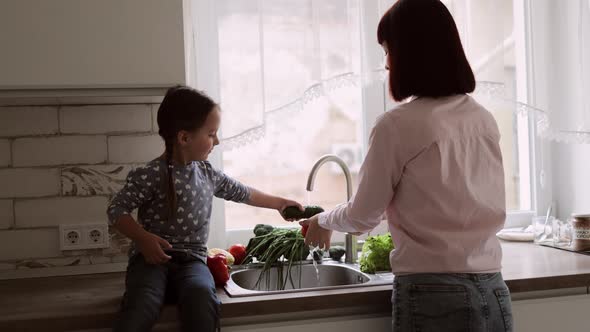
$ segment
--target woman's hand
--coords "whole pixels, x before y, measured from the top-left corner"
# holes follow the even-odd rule
[[[299,203],[295,201],[287,199],[281,198],[280,205],[281,206],[277,209],[279,213],[283,218],[284,219],[288,221],[293,221],[296,219],[290,219],[286,218],[283,214],[284,210],[288,207],[293,206],[297,207],[300,211],[304,211],[304,210],[303,206]]]
[[[160,237],[152,233],[145,231],[136,241],[138,249],[144,257],[147,263],[156,265],[165,263],[172,258],[166,254],[163,249],[169,249],[173,247],[167,241]]]
[[[299,223],[302,226],[306,226],[308,227],[305,238],[305,244],[310,245],[314,247],[318,247],[321,249],[328,250],[330,247],[330,243],[332,234],[332,230],[328,230],[321,227],[318,222],[319,221],[318,214],[310,219],[304,220]]]

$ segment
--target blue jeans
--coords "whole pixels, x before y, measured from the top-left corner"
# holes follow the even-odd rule
[[[439,332],[456,331],[486,332],[513,331],[513,325],[510,293],[500,273],[488,274],[420,274],[396,276],[394,280],[394,289],[392,298],[393,308],[393,332],[426,332],[435,331]]]
[[[173,260],[165,264],[153,265],[146,263],[142,254],[137,254],[130,258],[126,276],[126,289],[123,299],[120,313],[113,330],[117,332],[150,331],[157,321],[161,310],[165,302],[177,302],[179,315],[183,331],[200,332],[213,332],[218,327],[220,303],[216,295],[216,290],[213,278],[206,264],[198,259],[180,262]]]

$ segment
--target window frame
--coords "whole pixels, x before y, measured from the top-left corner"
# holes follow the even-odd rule
[[[187,82],[192,85],[207,92],[214,100],[219,100],[220,92],[219,78],[218,37],[215,1],[205,0],[190,1],[185,0],[185,17],[187,21],[185,38],[189,47],[184,51],[187,55]],[[529,174],[527,183],[520,182],[528,189],[526,197],[530,202],[530,210],[507,211],[506,227],[517,227],[529,225],[533,216],[540,213],[540,209],[548,200],[547,190],[538,185],[538,179],[542,176],[546,179],[550,174],[540,174],[543,170],[538,167],[541,158],[547,155],[544,145],[539,143],[535,130],[534,119],[530,117],[526,120],[518,120],[518,129],[519,165],[526,164],[525,174]],[[522,20],[514,22],[517,78],[517,100],[526,102],[535,100],[534,87],[534,78],[532,74],[532,39],[530,33],[530,0],[513,0],[514,15],[521,15]],[[364,54],[367,61],[363,61],[363,70],[379,67],[383,62],[383,51],[374,41],[374,31],[369,31],[365,27],[376,26],[380,18],[377,14],[384,4],[382,0],[359,1],[361,14],[361,46],[366,50]],[[363,125],[363,156],[366,152],[370,131],[379,115],[395,106],[388,93],[386,84],[375,83],[362,85]],[[225,247],[234,243],[245,243],[253,236],[250,228],[227,230],[225,220],[225,206],[222,200],[214,199],[209,241],[210,246]],[[223,152],[216,148],[210,157],[211,165],[223,171]],[[388,231],[386,222],[382,222],[372,233],[376,234]],[[342,243],[345,235],[335,231],[332,243]],[[342,180],[342,192],[346,188]]]

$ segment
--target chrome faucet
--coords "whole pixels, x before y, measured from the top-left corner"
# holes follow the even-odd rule
[[[318,171],[322,165],[330,161],[337,163],[340,166],[344,173],[346,181],[347,197],[348,202],[352,196],[352,180],[349,168],[342,159],[335,155],[324,155],[313,166],[309,174],[307,184],[307,191],[313,191],[315,178]],[[357,259],[357,237],[349,233],[345,233],[345,263],[356,263]]]

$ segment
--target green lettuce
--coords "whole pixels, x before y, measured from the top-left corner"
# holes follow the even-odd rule
[[[394,249],[394,247],[390,233],[385,233],[387,234],[373,236],[369,236],[364,243],[362,249],[360,260],[359,259],[360,268],[362,272],[374,274],[378,271],[391,271],[389,256],[390,252]]]

